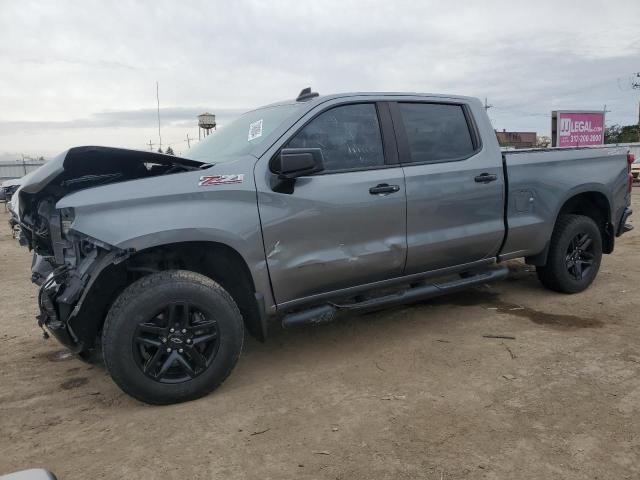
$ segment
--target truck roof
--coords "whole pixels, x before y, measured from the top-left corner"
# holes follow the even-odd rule
[[[433,99],[459,100],[466,103],[479,101],[477,98],[468,96],[444,94],[425,93],[413,92],[345,92],[343,93],[336,93],[324,95],[318,95],[301,100],[295,98],[277,102],[254,109],[284,105],[289,105],[303,103],[312,107],[330,100],[342,98],[357,97],[421,97]]]

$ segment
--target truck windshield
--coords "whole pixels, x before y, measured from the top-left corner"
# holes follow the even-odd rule
[[[296,111],[301,108],[300,104],[287,104],[267,107],[251,111],[244,114],[232,122],[215,131],[183,155],[185,158],[210,163],[219,163],[236,156],[246,154],[262,142],[279,126]]]

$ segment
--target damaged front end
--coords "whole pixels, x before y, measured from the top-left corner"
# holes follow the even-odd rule
[[[40,286],[38,297],[38,304],[40,312],[37,316],[38,325],[42,328],[46,338],[50,332],[62,343],[76,353],[92,348],[98,331],[93,326],[94,322],[87,322],[86,315],[80,314],[85,311],[85,298],[92,280],[105,268],[127,258],[128,252],[116,248],[69,229],[59,237],[57,228],[53,226],[59,216],[52,214],[50,232],[52,242],[55,246],[53,256],[46,251],[36,249],[32,270],[32,281]]]
[[[111,301],[101,292],[92,292],[91,286],[99,275],[125,260],[133,252],[115,247],[74,229],[75,212],[73,208],[56,208],[57,202],[65,196],[76,191],[112,183],[200,169],[203,163],[160,154],[102,147],[80,147],[70,150],[50,161],[28,177],[20,191],[20,242],[34,252],[32,267],[32,281],[40,286],[38,297],[39,313],[37,320],[46,337],[50,333],[71,350],[77,353],[85,352],[93,347],[103,319],[95,317],[103,315],[105,302]]]

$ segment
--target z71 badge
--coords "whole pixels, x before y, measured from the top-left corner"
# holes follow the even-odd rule
[[[244,179],[244,174],[237,174],[235,175],[223,175],[201,176],[199,181],[198,186],[212,186],[228,184],[234,184],[243,183]]]

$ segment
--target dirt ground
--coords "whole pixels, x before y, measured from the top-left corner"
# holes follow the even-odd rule
[[[569,296],[542,290],[531,267],[512,261],[509,280],[425,303],[349,319],[336,324],[286,331],[275,325],[266,345],[250,339],[234,373],[216,392],[198,401],[167,407],[151,407],[123,395],[100,366],[89,366],[65,353],[54,340],[44,341],[35,323],[36,289],[30,282],[30,254],[9,235],[5,214],[0,216],[0,346],[0,474],[35,466],[50,468],[61,480],[147,478],[196,479],[225,478],[293,479],[308,478],[355,479],[640,479],[640,229],[619,238],[615,254],[604,258],[597,282],[585,293]],[[482,335],[507,335],[516,339],[485,339]],[[633,202],[640,215],[639,188]]]

